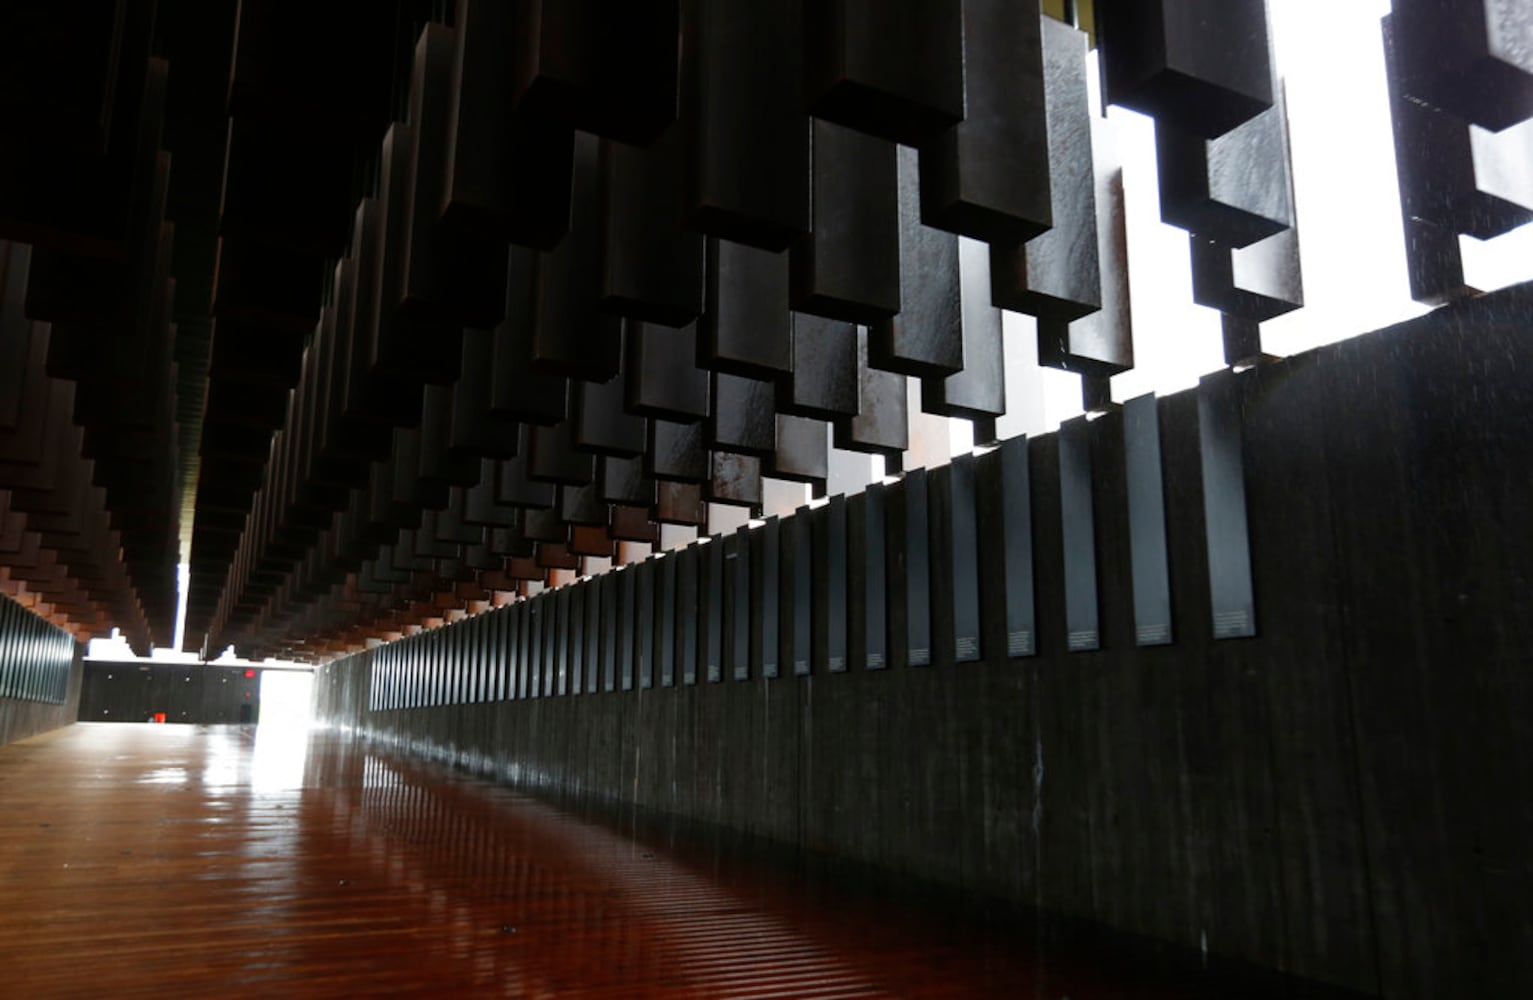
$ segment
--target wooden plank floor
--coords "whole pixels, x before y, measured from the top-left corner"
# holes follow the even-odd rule
[[[0,749],[0,996],[206,995],[354,996],[373,993],[539,997],[720,997],[1217,996],[1208,983],[1155,982],[1042,956],[1013,932],[830,886],[797,870],[671,851],[511,791],[439,767],[387,756],[333,734],[258,729],[82,724]]]

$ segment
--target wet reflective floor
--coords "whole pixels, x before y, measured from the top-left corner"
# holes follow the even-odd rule
[[[826,866],[787,863],[754,849],[649,826],[623,829],[436,765],[386,754],[337,734],[242,728],[83,724],[0,749],[0,995],[207,995],[355,996],[375,993],[533,997],[1197,997],[1297,995],[1292,986],[1258,987],[1087,947],[1055,954],[1035,932],[883,881],[829,877]]]

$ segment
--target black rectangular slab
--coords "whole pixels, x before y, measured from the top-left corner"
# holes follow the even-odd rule
[[[1092,118],[1086,79],[1086,35],[1049,17],[1042,19],[1049,163],[1051,229],[1029,240],[996,242],[991,246],[992,296],[995,306],[1061,322],[1073,320],[1102,307],[1101,277],[1097,231],[1096,187],[1092,170],[1085,166],[1093,163]]]
[[[726,5],[700,0],[684,0],[683,30],[690,43],[683,63],[682,117],[692,148],[687,223],[700,232],[775,251],[784,250],[809,228],[809,129],[802,98],[804,27],[802,6],[773,0],[744,0]],[[754,151],[742,160],[741,149]]]
[[[724,630],[726,599],[725,563],[724,558],[725,540],[716,536],[699,551],[698,572],[699,576],[698,593],[700,604],[698,618],[701,631],[700,642],[702,666],[708,683],[716,683],[723,680]]]
[[[575,588],[567,586],[558,589],[555,600],[555,612],[556,616],[554,646],[556,669],[556,681],[554,693],[560,696],[570,694],[573,682],[573,675],[578,664],[573,655],[574,640],[580,633],[578,616],[572,613],[572,595]]]
[[[900,309],[899,218],[897,152],[894,143],[817,118],[812,120],[812,228],[791,250],[793,309],[852,323],[872,324],[893,315]]]
[[[678,601],[678,554],[673,552],[662,557],[657,568],[657,592],[656,609],[658,630],[656,652],[659,669],[661,687],[673,687],[676,682],[678,653],[676,620]]]
[[[999,450],[999,509],[1001,513],[1001,546],[1003,567],[1005,624],[1008,657],[1034,656],[1037,652],[1034,589],[1031,481],[1028,437],[1020,436],[1005,440]]]
[[[1271,106],[1273,101],[1271,52],[1265,0],[1095,0],[1096,21],[1100,40],[1105,101],[1171,121],[1189,131],[1211,137],[1223,134]]]
[[[820,317],[806,313],[794,313],[792,317],[794,366],[791,372],[777,380],[777,409],[779,413],[830,420],[840,417],[854,417],[858,412],[858,332],[852,323]]]
[[[546,592],[544,599],[544,611],[541,631],[543,644],[542,657],[542,697],[552,697],[561,692],[560,685],[566,678],[562,668],[561,648],[565,616],[561,614],[560,590]]]
[[[772,380],[787,375],[794,369],[794,346],[789,299],[789,255],[767,251],[728,240],[707,239],[706,274],[706,305],[698,326],[698,364],[711,370],[751,378]]]
[[[615,608],[612,604],[614,589],[607,583],[610,573],[584,581],[579,585],[586,593],[586,659],[584,665],[585,690],[589,694],[612,689],[609,678],[612,672],[607,665],[615,657],[608,623],[615,619]]]
[[[1235,374],[1227,373],[1206,378],[1198,389],[1198,423],[1213,635],[1217,640],[1256,636],[1256,621],[1244,479],[1243,448],[1242,386]]]
[[[1298,232],[1294,229],[1286,229],[1241,249],[1231,249],[1195,236],[1190,238],[1194,301],[1240,319],[1258,323],[1301,308],[1304,301]]]
[[[929,225],[988,242],[1019,242],[1038,235],[1052,224],[1040,11],[1038,0],[964,0],[963,9],[965,119],[921,147],[922,216]]]
[[[595,660],[597,645],[592,634],[591,623],[593,615],[599,615],[599,597],[591,587],[578,584],[569,587],[567,633],[569,694],[578,695],[593,690],[594,686],[587,686],[587,666]]]
[[[587,133],[575,134],[573,207],[569,232],[553,250],[540,254],[535,267],[536,294],[532,310],[531,364],[535,370],[547,374],[606,383],[619,372],[621,351],[622,318],[601,312],[600,303],[603,229],[605,222],[601,212],[597,138]]]
[[[860,580],[861,592],[855,604],[860,610],[860,629],[857,644],[862,654],[861,665],[868,670],[888,668],[888,578],[886,554],[886,505],[884,484],[876,483],[849,500],[849,530],[853,536],[851,554],[854,580]]]
[[[549,510],[557,504],[557,484],[535,481],[530,477],[530,430],[523,426],[520,437],[524,445],[517,456],[499,463],[496,496],[497,504],[518,509]]]
[[[1533,12],[1519,0],[1470,0],[1447,4],[1437,0],[1403,0],[1392,5],[1402,58],[1402,91],[1422,103],[1440,108],[1464,120],[1498,133],[1533,116]]]
[[[1173,639],[1169,571],[1166,537],[1166,523],[1160,440],[1160,418],[1157,397],[1152,393],[1128,400],[1122,410],[1136,645],[1168,645]]]
[[[566,423],[557,426],[531,428],[527,470],[530,478],[535,481],[573,486],[585,486],[594,482],[595,464],[592,456],[576,449],[573,424]]]
[[[587,585],[600,591],[600,620],[596,624],[600,653],[600,690],[604,692],[617,690],[620,661],[618,650],[622,574],[609,571]],[[596,690],[596,669],[593,655],[593,663],[588,675],[591,685],[590,690]]]
[[[930,573],[930,518],[927,470],[914,468],[905,474],[900,491],[902,522],[899,526],[903,564],[903,580],[907,659],[908,666],[929,666],[932,661],[932,639]]]
[[[848,522],[847,499],[843,494],[832,497],[820,513],[823,529],[824,584],[826,599],[822,607],[825,618],[825,665],[829,672],[844,672],[848,665]]]
[[[705,483],[711,472],[708,460],[708,437],[706,425],[700,423],[682,424],[656,418],[650,421],[649,444],[645,460],[648,465],[645,472],[654,479],[685,483]]]
[[[713,377],[713,413],[708,422],[709,428],[708,446],[714,449],[758,456],[769,456],[775,447],[775,383],[716,372]]]
[[[710,456],[710,479],[704,486],[704,499],[710,503],[745,507],[756,517],[761,512],[764,498],[762,479],[763,473],[763,460],[759,457],[722,451],[711,451]]]
[[[1184,131],[1169,120],[1156,123],[1156,157],[1162,221],[1231,247],[1246,246],[1295,225],[1286,107],[1280,96],[1273,106],[1219,137],[1212,139]]]
[[[697,324],[674,328],[636,321],[628,323],[625,335],[625,364],[626,408],[634,414],[686,423],[692,423],[706,418],[710,410],[710,379],[708,371],[697,366]]]
[[[789,598],[785,604],[788,615],[787,627],[783,632],[788,641],[786,646],[795,676],[809,676],[814,662],[814,556],[813,509],[800,506],[793,516],[782,521],[784,555],[783,576],[789,587]]]
[[[989,251],[984,243],[965,237],[959,237],[960,280],[964,369],[952,376],[922,379],[922,409],[927,412],[985,423],[1004,415],[1006,410],[1004,349],[1001,311],[991,304]]]
[[[1071,653],[1101,648],[1096,566],[1094,507],[1091,466],[1090,425],[1084,416],[1062,424],[1058,436],[1061,518],[1067,645]]]
[[[764,525],[755,537],[755,583],[757,619],[753,626],[753,639],[759,651],[756,657],[763,678],[777,678],[780,672],[779,663],[781,643],[780,609],[781,599],[781,520],[775,516],[767,518]]]
[[[645,462],[643,458],[622,459],[607,457],[598,460],[597,467],[598,489],[601,500],[608,504],[648,507],[653,505],[655,498],[654,481],[647,476],[644,469]]]
[[[488,330],[464,328],[462,345],[462,375],[453,389],[450,447],[455,453],[475,457],[512,458],[518,450],[518,424],[514,419],[492,412],[491,403],[494,374],[494,334]]]
[[[698,682],[698,666],[701,655],[700,644],[704,631],[700,620],[702,609],[701,598],[702,554],[699,544],[695,543],[675,552],[676,572],[676,653],[681,684],[694,685]]]
[[[507,287],[506,318],[494,328],[494,375],[491,388],[491,412],[504,417],[537,425],[552,425],[562,422],[567,414],[569,384],[566,378],[539,372],[533,368],[533,323],[537,276],[537,252],[513,246],[509,256]]]
[[[658,655],[655,630],[657,597],[656,560],[649,558],[634,568],[635,578],[635,619],[633,653],[634,662],[639,689],[644,690],[652,688],[654,683],[654,666]]]
[[[906,0],[896,5],[879,0],[825,0],[806,6],[805,96],[813,115],[896,142],[917,145],[964,119],[964,49],[962,5],[958,0]]]
[[[838,417],[833,424],[835,448],[846,450],[879,454],[892,461],[895,469],[899,468],[902,454],[909,444],[908,399],[904,376],[872,367],[869,362],[869,332],[864,328],[858,327],[858,414],[852,417]]]
[[[518,111],[564,122],[576,128],[640,146],[656,141],[676,118],[679,12],[676,0],[649,0],[613,5],[590,0],[529,0],[513,5],[517,18],[505,37],[516,42],[514,63],[518,71],[506,95]]]
[[[956,373],[964,367],[958,240],[956,235],[923,225],[920,216],[918,155],[914,149],[902,148],[898,155],[898,185],[901,306],[898,315],[877,321],[870,329],[869,358],[874,367],[916,377],[940,377]]]
[[[979,660],[983,654],[981,615],[977,489],[977,461],[973,455],[956,457],[950,465],[946,486],[946,503],[949,573],[953,622],[954,660],[961,663]]]
[[[646,149],[604,140],[600,151],[605,211],[602,276],[602,306],[607,310],[634,320],[679,327],[696,321],[703,308],[704,243],[702,235],[682,229],[685,167],[688,149],[683,129],[669,129],[655,144]]]
[[[639,574],[637,566],[629,566],[614,574],[617,578],[616,593],[616,612],[611,621],[612,629],[604,634],[604,641],[608,642],[614,650],[618,688],[623,691],[633,690],[635,683],[635,653],[640,630],[636,618],[638,611],[637,590]]]
[[[751,528],[743,524],[736,531],[725,553],[726,565],[725,570],[728,592],[727,613],[729,617],[729,663],[731,676],[736,680],[748,680],[751,675],[750,669],[753,565],[752,555],[753,541]]]
[[[626,406],[626,388],[624,378],[620,375],[604,383],[584,381],[574,383],[573,416],[576,422],[575,445],[577,449],[600,455],[624,458],[635,458],[642,455],[646,445],[647,427],[644,417],[627,412]]]
[[[776,448],[764,472],[771,477],[812,484],[816,496],[825,492],[829,471],[830,434],[824,421],[779,414],[776,418]]]

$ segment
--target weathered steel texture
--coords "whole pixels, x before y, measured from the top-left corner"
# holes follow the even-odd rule
[[[706,276],[706,307],[698,325],[698,364],[711,370],[749,378],[774,379],[790,374],[794,368],[794,341],[789,299],[789,255],[770,252],[727,240],[707,239]]]
[[[775,448],[776,425],[775,420],[775,383],[716,372],[713,376],[713,412],[708,422],[708,444],[711,448],[759,456],[769,456]]]
[[[691,53],[683,65],[681,116],[691,142],[687,222],[700,232],[773,251],[783,251],[809,229],[809,128],[802,101],[804,25],[802,5],[771,0],[750,0],[724,5],[701,0],[684,0],[682,29]],[[738,151],[747,147],[756,153],[740,158]]]
[[[1014,243],[1032,238],[1052,225],[1048,140],[1039,0],[967,0],[963,4],[965,119],[921,147],[920,164],[923,221],[929,225],[984,241]]]
[[[575,446],[573,424],[566,423],[553,427],[534,427],[530,432],[528,476],[535,481],[581,486],[590,484],[595,479],[595,458],[589,454],[578,451]]]
[[[899,218],[897,150],[893,143],[819,119],[812,119],[812,227],[790,250],[794,309],[848,322],[874,323],[900,311]]]
[[[662,482],[678,482],[700,484],[708,480],[710,473],[708,462],[708,444],[704,424],[680,424],[665,420],[655,419],[650,422],[649,446],[644,459],[646,475]]]
[[[766,474],[776,478],[812,484],[817,494],[825,492],[829,471],[830,431],[824,421],[778,414],[776,418],[776,444],[775,449],[764,470]]]
[[[600,309],[603,228],[605,224],[600,200],[599,140],[587,133],[577,133],[574,146],[573,205],[569,232],[556,248],[537,256],[535,294],[532,309],[532,366],[543,373],[605,383],[616,375],[620,367],[622,318],[604,313]]]
[[[874,0],[828,0],[806,6],[805,96],[813,115],[895,141],[914,146],[964,119],[964,45],[962,9],[959,0],[910,0],[896,5]]]
[[[1461,119],[1498,132],[1533,117],[1533,12],[1522,0],[1400,0],[1392,6],[1401,59],[1403,92],[1420,101],[1447,111]]]
[[[654,483],[645,471],[645,458],[622,459],[607,457],[598,460],[597,475],[603,501],[612,504],[624,504],[648,507],[654,503]]]
[[[1193,301],[1242,319],[1261,322],[1300,308],[1304,300],[1298,232],[1294,229],[1288,229],[1241,249],[1232,249],[1191,236]]]
[[[984,243],[960,236],[959,255],[964,355],[964,370],[942,378],[922,379],[922,408],[925,412],[980,421],[992,420],[1006,413],[1004,351],[1001,310],[991,304],[989,253]]]
[[[490,408],[492,413],[511,419],[542,425],[558,424],[566,418],[570,384],[566,378],[539,373],[533,369],[533,322],[537,275],[537,255],[535,251],[513,247],[509,255],[505,319],[494,328],[493,376]]]
[[[1105,119],[1093,117],[1096,229],[1100,275],[1101,309],[1067,323],[1050,316],[1040,317],[1038,327],[1039,363],[1079,373],[1100,380],[1134,366],[1126,207],[1122,170]]]
[[[707,508],[703,499],[701,485],[660,479],[656,485],[655,521],[659,523],[687,526],[704,526],[707,521]]]
[[[914,149],[902,148],[899,154],[899,196],[901,312],[891,318],[879,320],[870,330],[869,357],[876,368],[917,377],[941,377],[961,370],[964,363],[957,235],[923,225],[920,216],[918,155]]]
[[[1169,121],[1156,122],[1156,151],[1162,221],[1232,247],[1245,247],[1295,225],[1286,101],[1280,83],[1273,106],[1220,137],[1209,139],[1185,131]]]
[[[834,422],[834,444],[836,448],[882,455],[897,466],[903,453],[909,445],[908,400],[904,376],[872,367],[869,363],[867,330],[859,326],[857,334],[858,413],[853,417],[839,417]]]
[[[1271,53],[1265,0],[1098,0],[1096,8],[1106,101],[1177,123],[1181,128],[1207,137],[1220,136],[1272,106]]]
[[[680,327],[696,320],[703,308],[703,236],[682,229],[684,171],[686,147],[681,128],[673,128],[648,150],[604,140],[600,153],[605,211],[602,258],[602,307],[635,320]]]
[[[643,454],[647,436],[647,426],[644,418],[629,412],[625,406],[626,390],[625,379],[620,375],[604,383],[580,382],[575,383],[572,415],[576,425],[575,444],[578,449],[600,455],[622,458],[635,458]]]
[[[1049,17],[1042,21],[1049,162],[1051,229],[1031,240],[992,244],[992,294],[996,306],[1062,322],[1079,318],[1102,306],[1102,267],[1099,255],[1097,187],[1093,173],[1081,167],[1094,161],[1092,117],[1086,82],[1086,35]]]
[[[694,422],[707,418],[710,408],[710,373],[696,365],[698,328],[694,323],[677,329],[635,321],[628,324],[625,336],[626,356],[624,365],[627,409],[635,414],[684,422]]]
[[[793,358],[792,370],[778,379],[777,408],[779,413],[827,420],[855,416],[859,411],[858,384],[858,331],[852,323],[795,312],[792,316]]]
[[[709,502],[747,507],[755,517],[761,513],[763,499],[762,488],[763,461],[759,457],[723,451],[712,451],[709,458],[711,473],[704,491],[704,498]]]

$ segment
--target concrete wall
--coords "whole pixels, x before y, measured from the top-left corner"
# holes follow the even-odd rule
[[[1040,656],[1006,660],[994,547],[999,511],[988,473],[979,478],[985,662],[907,668],[901,643],[891,645],[893,668],[535,699],[368,712],[371,653],[332,663],[315,676],[319,715],[421,753],[439,754],[529,787],[611,800],[725,825],[1156,939],[1391,998],[1533,994],[1533,662],[1533,491],[1533,295],[1526,286],[1243,375],[1245,477],[1258,626],[1256,639],[1213,640],[1195,395],[1189,392],[1160,401],[1174,644],[1136,648],[1120,420],[1112,415],[1090,424],[1101,651],[1066,651],[1057,438],[1029,443]],[[934,649],[951,646],[951,623],[936,615]]]

